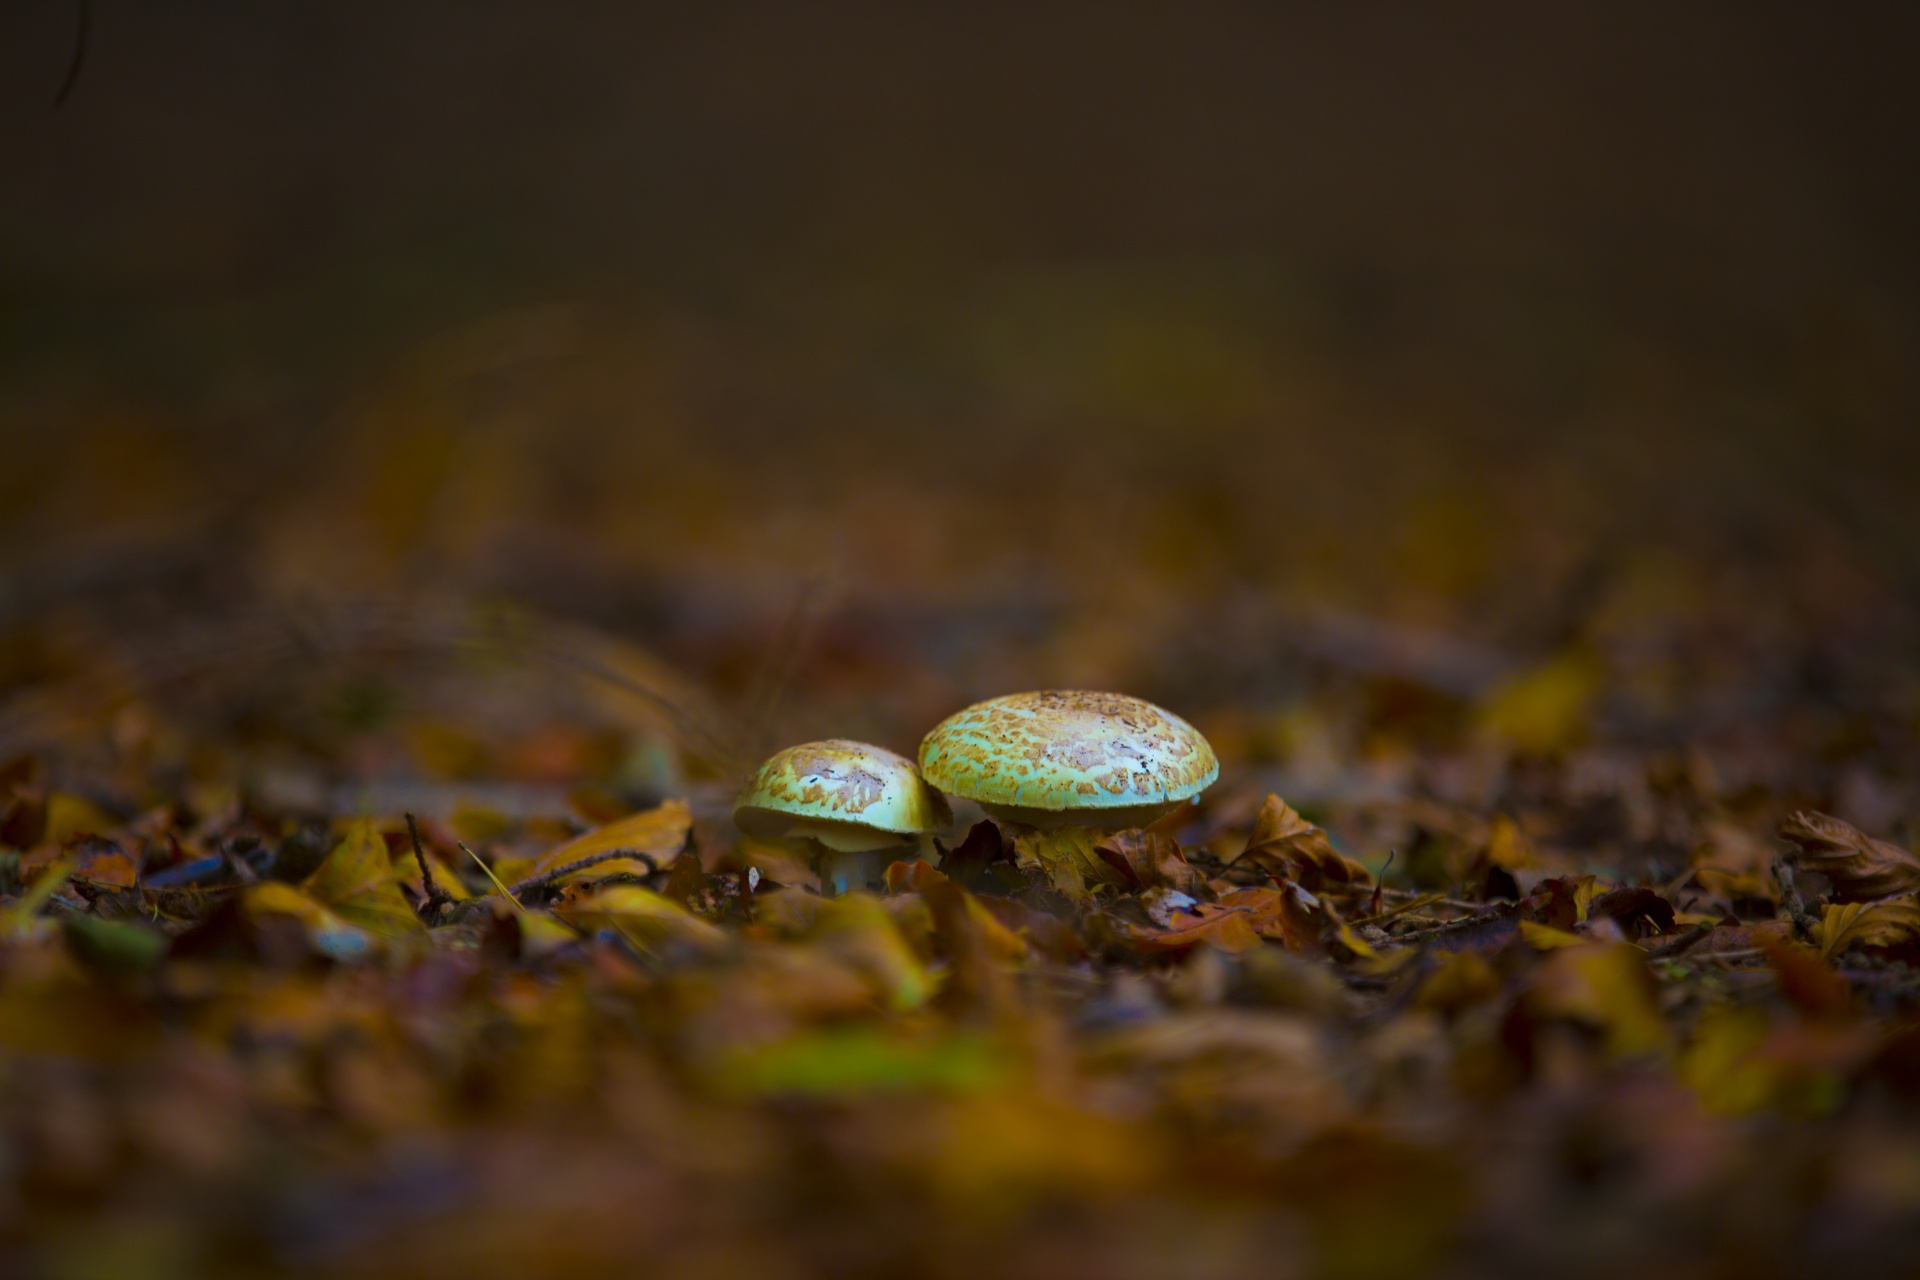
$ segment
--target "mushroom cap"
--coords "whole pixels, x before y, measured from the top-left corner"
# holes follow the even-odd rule
[[[1218,777],[1218,760],[1204,737],[1186,721],[1153,704],[1126,695],[1084,691],[1042,691],[1003,696],[971,706],[939,724],[923,740],[918,757],[925,780],[945,792],[981,803],[989,811],[1024,820],[1070,814],[1094,823],[1153,816],[1198,795]]]
[[[860,843],[857,837],[874,833],[905,839],[944,828],[952,822],[945,799],[924,782],[911,760],[881,747],[850,740],[833,739],[790,746],[768,759],[748,782],[735,803],[735,824],[752,834],[777,838],[792,834],[810,835],[833,845]]]

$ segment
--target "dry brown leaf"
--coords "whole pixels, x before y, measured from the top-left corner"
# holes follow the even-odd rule
[[[1326,832],[1305,819],[1276,794],[1269,794],[1261,809],[1245,849],[1232,862],[1246,861],[1293,880],[1314,893],[1349,887],[1370,887],[1373,879],[1365,867],[1335,850]]]
[[[1097,889],[1102,886],[1125,889],[1130,887],[1126,874],[1098,855],[1095,847],[1106,839],[1106,833],[1092,828],[1068,826],[1046,830],[1027,829],[1014,836],[1016,863],[1023,868],[1041,872],[1054,887],[1077,904],[1084,905],[1092,901]]]
[[[1699,836],[1690,851],[1691,879],[1698,888],[1726,906],[1744,899],[1779,901],[1779,887],[1772,873],[1773,852],[1767,842],[1725,819],[1709,819],[1703,823]]]
[[[1798,811],[1789,816],[1780,829],[1780,836],[1801,848],[1800,867],[1823,874],[1832,883],[1834,899],[1843,903],[1870,901],[1898,894],[1920,892],[1920,859],[1899,846],[1871,837],[1836,817],[1813,811]]]
[[[1130,830],[1112,834],[1095,846],[1095,854],[1125,877],[1134,890],[1167,889],[1197,897],[1207,894],[1203,878],[1185,859],[1177,842],[1163,833],[1144,830]]]

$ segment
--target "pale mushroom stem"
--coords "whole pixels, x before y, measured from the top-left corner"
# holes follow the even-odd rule
[[[930,836],[923,836],[916,839],[858,851],[836,850],[815,841],[815,867],[820,875],[822,896],[841,896],[854,891],[884,889],[887,868],[895,861],[923,860],[937,866],[939,858]]]

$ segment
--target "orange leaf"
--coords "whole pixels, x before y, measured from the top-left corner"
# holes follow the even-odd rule
[[[1247,908],[1201,902],[1190,917],[1165,930],[1156,932],[1135,928],[1130,940],[1137,949],[1150,954],[1185,951],[1204,944],[1232,953],[1249,950],[1260,945],[1261,939],[1252,922],[1252,912]]]

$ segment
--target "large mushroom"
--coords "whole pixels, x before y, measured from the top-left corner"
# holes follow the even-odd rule
[[[1145,825],[1198,795],[1218,777],[1218,760],[1204,737],[1186,721],[1144,700],[1120,694],[1083,691],[1042,691],[1003,696],[971,706],[942,722],[924,737],[919,754],[920,769],[927,782],[948,794],[973,800],[995,819],[1035,827],[1072,825],[1119,829]]]
[[[734,808],[735,825],[752,836],[794,843],[811,856],[821,876],[823,892],[840,894],[879,883],[889,862],[920,850],[928,836],[952,823],[946,800],[924,782],[911,760],[880,747],[851,740],[831,739],[788,747],[767,760],[743,789]]]

